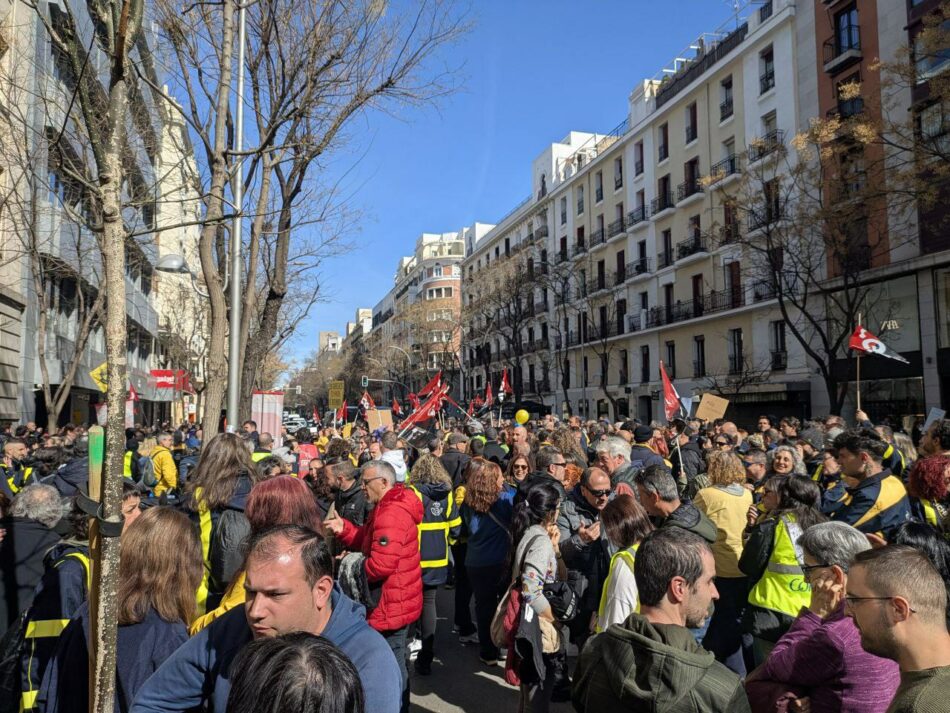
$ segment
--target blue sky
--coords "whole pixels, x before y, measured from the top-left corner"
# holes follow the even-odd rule
[[[450,232],[475,222],[495,223],[531,191],[531,162],[548,144],[562,139],[570,130],[606,132],[625,119],[628,93],[641,79],[652,77],[703,32],[710,32],[731,19],[733,2],[720,0],[472,0],[473,31],[440,59],[461,67],[460,90],[437,106],[402,111],[395,117],[374,113],[351,131],[352,143],[335,159],[334,170],[347,172],[343,183],[352,193],[353,207],[363,212],[352,252],[328,262],[323,271],[328,302],[314,307],[309,318],[294,333],[291,356],[300,360],[316,348],[318,331],[342,331],[359,306],[371,308],[390,290],[398,257],[411,253],[420,232]]]

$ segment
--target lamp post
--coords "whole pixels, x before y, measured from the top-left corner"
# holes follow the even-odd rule
[[[406,382],[411,385],[411,379],[412,359],[410,354],[404,349],[396,345],[388,345],[388,348],[397,350],[407,357],[408,367]],[[410,387],[404,387],[408,389]],[[408,390],[407,395],[408,397]]]
[[[232,182],[232,195],[234,203],[234,214],[231,233],[231,245],[230,324],[228,370],[227,399],[227,419],[229,428],[232,432],[237,430],[239,416],[240,360],[241,288],[242,256],[243,168],[243,133],[244,119],[243,104],[245,77],[246,11],[245,2],[238,0],[239,15],[238,50],[238,73],[235,126],[235,146],[236,164]]]

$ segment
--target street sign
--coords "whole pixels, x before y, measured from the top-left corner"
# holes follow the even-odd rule
[[[345,385],[343,381],[332,381],[329,385],[328,396],[329,404],[329,408],[334,409],[338,409],[342,406],[344,398]]]

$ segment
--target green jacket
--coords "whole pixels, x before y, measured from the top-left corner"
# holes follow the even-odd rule
[[[751,709],[739,677],[714,659],[713,654],[702,648],[686,628],[674,625],[652,624],[641,614],[631,614],[625,622],[614,625],[589,640],[580,656],[572,688],[574,709],[580,713],[602,713],[608,711],[647,711],[651,713],[750,713]]]

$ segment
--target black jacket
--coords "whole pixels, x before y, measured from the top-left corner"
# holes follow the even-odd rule
[[[674,447],[670,449],[670,460],[673,466],[672,470],[674,477],[679,479],[683,474],[685,477],[685,482],[691,481],[699,474],[705,472],[705,463],[702,450],[696,442],[692,440],[678,448]]]
[[[360,481],[356,480],[352,486],[345,491],[341,490],[337,492],[334,501],[337,515],[349,521],[358,526],[365,524],[368,514],[371,509],[365,493],[361,487]]]
[[[447,449],[439,459],[452,480],[453,487],[458,487],[464,484],[464,475],[467,467],[471,460],[469,455],[453,449]]]
[[[679,507],[674,511],[661,523],[660,527],[679,527],[690,531],[698,535],[711,544],[716,541],[718,533],[716,526],[690,501],[682,501]]]
[[[509,455],[505,452],[497,441],[487,440],[484,445],[483,457],[488,460],[498,465],[504,471],[507,466]]]
[[[48,484],[56,487],[62,497],[69,497],[76,495],[80,489],[86,490],[88,486],[88,474],[89,466],[88,455],[70,460],[53,473],[48,480]]]
[[[0,636],[33,601],[34,589],[42,578],[45,570],[44,559],[47,552],[61,540],[59,534],[37,521],[25,518],[11,518],[0,522],[0,528],[5,529],[6,533],[0,547],[0,573],[3,583],[3,595],[0,599]]]
[[[531,488],[540,483],[548,482],[554,485],[558,490],[562,500],[566,498],[567,494],[562,483],[558,481],[548,473],[537,471],[528,476],[518,484],[514,502],[516,504],[524,499]]]

